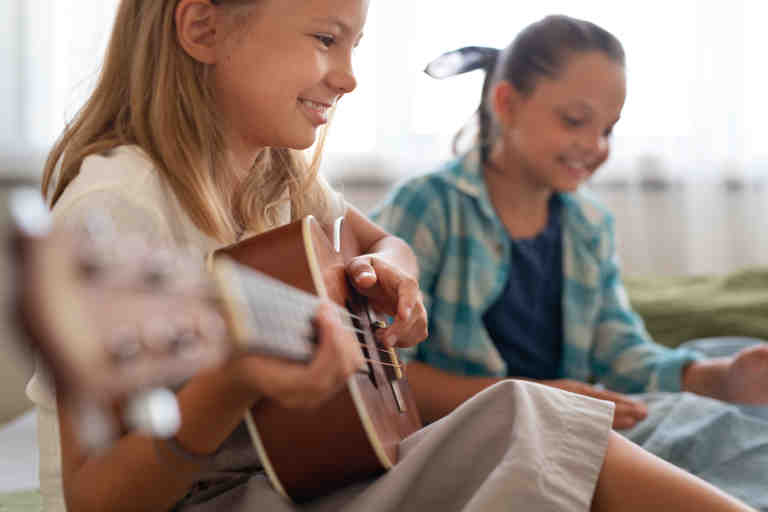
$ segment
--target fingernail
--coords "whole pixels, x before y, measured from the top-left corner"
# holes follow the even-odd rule
[[[408,306],[405,311],[405,313],[406,317],[410,317],[411,314],[413,310],[413,306]]]
[[[366,278],[371,278],[375,277],[375,274],[371,272],[367,271],[365,271],[358,274],[357,279],[358,280],[360,280]]]
[[[385,342],[389,347],[393,347],[396,344],[397,340],[396,336],[394,335],[389,335],[388,337],[387,335]]]

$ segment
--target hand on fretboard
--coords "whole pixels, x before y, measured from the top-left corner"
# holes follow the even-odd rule
[[[242,313],[240,321],[242,329],[238,337],[243,338],[238,341],[244,349],[300,361],[309,361],[314,351],[314,336],[313,317],[321,301],[318,297],[283,283],[262,273],[236,263],[232,262],[233,275],[228,279],[227,287],[237,287],[239,293],[228,294],[238,302],[237,306]]]

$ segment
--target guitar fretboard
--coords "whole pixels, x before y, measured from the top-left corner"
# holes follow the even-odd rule
[[[242,349],[300,361],[309,361],[314,351],[314,328],[312,319],[321,301],[318,297],[288,285],[263,273],[229,260],[223,266],[219,264],[216,274],[218,281],[232,312],[233,327],[239,344]]]

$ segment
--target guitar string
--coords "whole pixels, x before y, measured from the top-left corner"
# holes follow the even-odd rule
[[[370,363],[384,366],[388,366],[402,370],[405,367],[399,363],[389,363],[369,358],[363,357],[364,361]],[[344,323],[341,328],[346,331],[364,335],[367,333],[366,331]],[[360,317],[339,306],[336,306],[336,311],[341,314],[343,323],[343,315],[352,318],[360,319]],[[391,355],[391,351],[388,349],[383,349],[376,346],[376,351],[390,355]],[[358,345],[370,350],[367,343],[363,342],[358,339],[357,341]],[[288,325],[283,320],[282,324],[285,328]],[[395,361],[400,361],[396,357]],[[293,322],[297,324],[301,322]]]
[[[365,335],[367,333],[365,330],[359,329],[353,326],[352,327],[345,325],[340,326],[344,331],[353,332],[359,334]],[[376,347],[376,350],[383,353],[390,353],[388,349]],[[358,342],[361,346],[368,347],[367,344],[358,340]],[[285,323],[282,324],[285,325]]]
[[[364,360],[365,361],[370,363],[377,364],[384,366],[388,366],[402,369],[403,367],[402,365],[393,363],[388,363],[368,358],[363,358]]]
[[[167,297],[180,299],[187,298],[197,298],[205,301],[209,301],[216,305],[225,305],[226,303],[224,299],[218,296],[198,295],[193,295],[181,293],[165,293]],[[139,286],[133,286],[125,287],[113,286],[111,287],[106,287],[105,290],[112,292],[136,292],[147,291]],[[353,314],[341,306],[334,304],[333,306],[336,312],[347,318],[361,322],[363,318],[358,315]],[[353,327],[351,330],[360,333],[364,332]],[[146,293],[152,294],[151,290]]]
[[[362,317],[354,314],[345,308],[334,304],[334,309],[342,318],[343,323],[344,317],[362,322]],[[224,299],[216,295],[211,296],[205,295],[199,295],[197,298],[204,300],[209,300],[215,304],[224,305]],[[373,359],[367,358],[363,358],[366,362],[403,369],[403,365],[399,363],[387,363]],[[110,287],[111,291],[130,291],[139,292],[145,290],[140,286],[131,286],[129,287]],[[343,330],[365,335],[366,331],[357,328],[353,326],[342,325]],[[177,294],[170,293],[166,295],[175,296],[182,298],[195,297],[194,295],[189,295],[181,293]],[[377,352],[392,354],[389,350],[376,347]],[[368,348],[367,344],[358,340],[360,346]]]
[[[402,370],[405,367],[399,363],[389,363],[369,358],[364,357],[363,360],[369,363],[376,364],[384,366],[388,366]],[[352,318],[360,319],[360,317],[339,306],[336,307],[337,312]],[[365,335],[366,331],[357,328],[353,326],[342,325],[342,329],[359,334]],[[391,354],[390,350],[376,347],[376,351],[392,355]],[[359,345],[368,349],[367,343],[358,340]]]

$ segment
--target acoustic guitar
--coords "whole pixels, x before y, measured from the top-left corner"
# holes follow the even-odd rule
[[[351,231],[343,228],[343,217],[336,220],[332,233],[327,234],[313,217],[309,217],[267,232],[215,252],[213,258],[214,275],[225,300],[226,317],[236,340],[246,345],[266,335],[277,346],[296,346],[291,340],[306,339],[306,321],[294,322],[296,317],[304,317],[317,306],[311,298],[329,300],[337,305],[340,319],[348,328],[346,342],[359,345],[368,364],[366,369],[351,376],[344,390],[316,411],[288,409],[268,399],[260,400],[245,417],[251,438],[273,487],[284,496],[300,502],[325,494],[356,481],[374,476],[390,468],[397,462],[399,441],[423,426],[417,408],[395,351],[380,344],[373,334],[380,322],[348,280],[345,270],[346,262],[360,254],[360,248]],[[291,297],[284,297],[280,286],[268,294],[263,287],[249,286],[249,274],[242,271],[243,265],[291,286]],[[298,300],[296,290],[301,290],[306,298]]]
[[[11,193],[10,254],[0,260],[15,275],[16,319],[55,384],[56,389],[81,410],[79,434],[86,448],[102,449],[124,429],[137,428],[151,435],[171,437],[180,426],[174,395],[165,387],[175,387],[198,372],[217,365],[240,351],[265,354],[297,361],[310,361],[314,350],[312,318],[321,300],[335,302],[341,322],[348,327],[346,342],[359,345],[368,366],[350,378],[344,390],[315,412],[286,409],[267,399],[261,400],[244,418],[256,449],[273,487],[285,497],[302,502],[387,470],[397,462],[399,441],[421,427],[419,414],[395,351],[378,343],[372,333],[382,324],[347,280],[344,264],[361,251],[350,231],[343,229],[343,219],[338,219],[329,237],[312,216],[214,252],[209,261],[211,273],[203,269],[199,255],[152,247],[139,236],[117,237],[103,226],[75,231],[52,230],[46,208],[36,191],[25,189]]]

